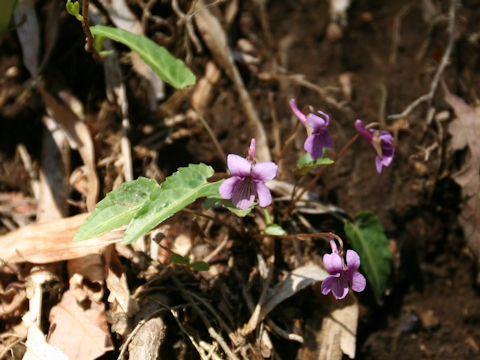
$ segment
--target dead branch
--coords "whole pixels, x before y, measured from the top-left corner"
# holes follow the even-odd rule
[[[228,359],[236,360],[240,360],[233,352],[225,341],[223,337],[212,327],[206,315],[200,308],[193,300],[191,295],[186,290],[180,280],[174,276],[172,276],[172,279],[184,298],[189,302],[195,312],[200,318],[204,324],[207,329],[209,334],[214,340],[218,342],[225,353],[228,357]]]
[[[448,64],[453,47],[454,43],[455,27],[455,11],[457,4],[457,0],[451,0],[450,4],[449,15],[449,23],[448,30],[449,38],[448,42],[447,47],[431,83],[429,92],[419,97],[406,107],[404,111],[398,114],[389,115],[388,118],[391,119],[395,119],[402,118],[407,116],[418,106],[422,103],[433,99],[441,77],[445,68]]]

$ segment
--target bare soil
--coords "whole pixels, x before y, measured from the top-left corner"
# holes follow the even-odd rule
[[[448,44],[448,1],[409,2],[389,0],[353,0],[337,40],[329,32],[329,9],[326,1],[300,0],[296,1],[269,1],[264,15],[269,28],[262,27],[262,13],[254,1],[240,1],[238,13],[226,34],[235,55],[239,55],[238,41],[245,38],[252,44],[258,63],[248,64],[236,57],[244,81],[264,125],[272,150],[276,144],[272,134],[278,129],[284,142],[294,124],[287,101],[294,96],[300,104],[309,104],[331,115],[331,131],[337,150],[355,134],[354,121],[379,122],[395,135],[395,159],[392,166],[377,175],[370,147],[359,141],[322,178],[314,189],[323,201],[342,208],[350,215],[369,209],[379,217],[391,242],[393,274],[383,304],[377,304],[370,290],[357,295],[361,305],[357,341],[357,359],[473,359],[480,356],[480,301],[476,282],[477,261],[467,246],[457,219],[461,202],[461,190],[449,176],[462,161],[462,155],[448,152],[448,123],[453,117],[439,86],[431,103],[421,105],[408,116],[394,120],[387,116],[402,112],[409,103],[429,91],[432,79]],[[29,75],[22,63],[22,52],[15,32],[0,37],[0,165],[0,192],[21,192],[30,197],[29,176],[15,152],[17,144],[25,144],[37,167],[40,160],[43,104],[35,90],[27,91]],[[224,172],[223,164],[210,138],[199,123],[189,120],[180,125],[188,134],[167,145],[163,142],[172,129],[165,128],[162,111],[150,111],[144,90],[137,75],[125,59],[123,66],[129,101],[135,177],[153,172],[159,181],[180,166],[203,161]],[[90,128],[95,135],[98,159],[108,157],[112,150],[107,138],[119,139],[120,125],[118,110],[101,108],[105,97],[102,67],[85,52],[81,27],[70,16],[62,15],[59,37],[44,77],[48,89],[67,88],[84,104]],[[305,260],[319,260],[326,249],[325,244],[295,245],[286,241],[264,244],[232,235],[233,243],[215,258],[220,272],[218,279],[203,279],[196,275],[179,273],[183,280],[213,304],[232,316],[229,321],[237,326],[246,322],[250,314],[239,292],[237,275],[247,281],[255,265],[255,248],[273,247],[276,255],[277,275],[291,264],[291,259],[299,250]],[[470,103],[478,102],[480,88],[478,19],[480,15],[480,1],[464,0],[457,6],[455,41],[450,61],[442,76],[450,90]],[[244,154],[250,138],[238,96],[230,80],[223,74],[213,91],[211,103],[204,115],[226,153]],[[272,319],[290,331],[305,334],[308,318],[321,304],[312,289],[307,289],[287,301],[272,313]],[[300,359],[298,344],[274,337],[274,359]],[[187,53],[184,43],[185,27],[172,26],[171,40],[163,44],[178,57],[184,58]],[[326,215],[307,217],[313,226],[321,231],[342,231],[341,224]],[[199,237],[197,225],[182,214],[169,220],[173,232],[187,231]],[[190,67],[200,77],[212,56],[205,47],[202,54],[194,53]],[[112,189],[116,169],[103,167],[99,171],[102,195]],[[168,1],[160,1],[151,10],[173,24],[177,21]],[[316,91],[300,84],[290,76],[297,74],[323,89],[338,102],[334,105]],[[285,157],[284,167],[292,166],[303,150],[301,139]],[[132,289],[141,285],[137,267],[124,260]],[[210,231],[208,247],[213,249],[225,235],[225,228],[218,226]],[[188,345],[186,350],[166,354],[172,358],[195,358],[195,352]],[[436,114],[446,110],[448,115],[445,121],[428,120],[429,104]],[[341,87],[340,78],[349,79],[352,91],[350,100]],[[176,344],[181,334],[169,334],[166,344]],[[16,77],[6,77],[6,70],[15,66],[19,72]],[[257,297],[262,287],[254,281],[250,288]],[[176,111],[182,112],[189,108],[188,98]],[[138,151],[146,148],[154,152],[154,158]],[[160,31],[151,25],[148,34],[153,37]],[[224,221],[238,221],[227,214],[220,214]],[[71,199],[82,201],[81,195],[73,191]],[[199,319],[190,319],[189,326],[200,325]],[[179,301],[179,293],[171,294],[171,302]],[[71,205],[71,214],[85,210]],[[132,1],[132,9],[140,14],[140,7]],[[252,351],[252,358],[259,357],[259,351]],[[235,270],[228,264],[229,259],[235,262]],[[225,12],[226,3],[216,7]],[[80,160],[74,157],[71,162],[78,165]],[[167,99],[174,92],[167,88]],[[294,181],[282,173],[283,180]],[[165,134],[154,139],[151,134]],[[105,358],[116,358],[117,352]],[[189,8],[184,0],[181,7]],[[274,116],[279,124],[276,130]]]

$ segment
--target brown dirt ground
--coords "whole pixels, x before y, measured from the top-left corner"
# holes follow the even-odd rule
[[[266,11],[272,40],[270,44],[261,23],[259,12],[253,1],[240,1],[239,12],[228,33],[233,49],[240,38],[246,38],[254,45],[259,64],[252,66],[238,63],[247,86],[269,135],[273,132],[272,109],[268,99],[271,95],[284,140],[292,125],[287,99],[294,97],[302,104],[310,104],[331,114],[333,139],[336,144],[345,143],[354,133],[353,123],[358,117],[366,122],[382,121],[395,133],[396,155],[393,165],[378,176],[375,170],[371,151],[360,141],[321,180],[315,189],[324,201],[337,205],[352,215],[362,210],[370,210],[378,215],[395,247],[393,273],[384,303],[378,307],[369,291],[358,295],[361,305],[357,351],[359,359],[472,359],[480,356],[480,315],[475,260],[465,243],[457,218],[460,202],[460,190],[449,176],[461,158],[447,151],[447,123],[427,123],[425,103],[402,122],[382,118],[380,107],[385,106],[384,115],[399,113],[414,99],[428,91],[432,77],[447,43],[446,20],[440,20],[430,30],[421,4],[414,2],[402,21],[396,64],[391,64],[393,26],[396,17],[407,2],[390,0],[355,0],[348,11],[348,22],[341,38],[334,42],[327,40],[328,5],[325,1],[301,0],[297,1],[269,1]],[[10,95],[0,108],[0,191],[19,191],[28,194],[28,176],[15,155],[17,143],[24,143],[36,162],[40,156],[43,106],[39,95],[31,94],[20,104],[17,100],[29,76],[22,64],[21,51],[15,33],[0,38],[0,89],[8,89]],[[96,122],[104,96],[102,68],[83,52],[83,38],[79,24],[64,16],[61,21],[61,34],[44,77],[51,88],[66,86],[84,103],[93,130],[104,135],[118,134],[118,115],[113,109]],[[479,82],[478,19],[480,15],[480,1],[464,0],[458,8],[455,42],[451,60],[444,77],[451,91],[471,102],[478,101]],[[212,103],[206,114],[223,148],[230,153],[243,153],[249,138],[236,92],[227,77],[223,76],[214,91]],[[233,323],[244,323],[248,318],[248,312],[237,294],[225,290],[236,291],[235,275],[226,265],[228,257],[233,257],[240,272],[247,278],[255,261],[251,250],[256,244],[236,241],[230,251],[218,258],[224,272],[218,281],[202,282],[186,274],[185,279],[202,288],[211,301],[221,298],[222,306],[240,307],[233,314]],[[213,144],[197,124],[183,124],[192,134],[165,147],[160,141],[150,146],[158,150],[158,166],[161,177],[190,162],[205,162],[223,170]],[[133,146],[143,142],[146,125],[163,132],[161,115],[148,111],[145,94],[139,89],[137,76],[126,63],[124,67],[131,109]],[[292,74],[304,74],[307,80],[321,86],[339,87],[339,75],[351,74],[353,93],[348,108],[333,107],[315,92],[283,78],[266,80],[258,74],[279,74],[282,67]],[[318,303],[309,300],[310,289],[283,303],[281,310],[273,313],[273,319],[291,330],[300,330]],[[298,346],[275,339],[276,359],[292,359],[297,356]],[[308,219],[321,231],[341,231],[341,225],[324,216],[313,216]],[[275,242],[279,266],[285,266],[294,250],[290,244]],[[194,54],[191,68],[200,75],[211,54]],[[134,160],[135,176],[144,175],[151,160],[138,156]],[[162,1],[152,9],[173,22],[174,17],[167,1]],[[112,169],[100,171],[104,194],[112,188]],[[440,88],[432,104],[437,112],[448,109]],[[184,58],[185,50],[180,41],[166,44],[177,57]],[[324,246],[309,245],[302,248],[304,254],[312,252],[317,259],[325,250]],[[15,79],[1,77],[10,66],[17,66],[21,72]],[[97,147],[98,158],[107,157],[111,148],[101,141]],[[440,14],[448,14],[448,2],[432,0]],[[174,217],[170,222],[173,228],[182,229],[184,217]],[[292,164],[301,151],[300,142],[298,151],[287,154],[286,164]],[[183,29],[174,28],[173,39],[183,39]],[[434,143],[438,145],[425,161],[425,152]],[[415,59],[427,40],[427,45],[421,59]],[[336,99],[344,98],[337,90],[331,90]]]

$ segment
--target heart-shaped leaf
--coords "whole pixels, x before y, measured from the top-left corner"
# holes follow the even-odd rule
[[[388,240],[384,232],[384,229],[376,216],[370,212],[361,212],[355,216],[353,223],[347,222],[344,227],[347,235],[351,243],[354,250],[357,251],[361,259],[361,266],[374,292],[377,302],[381,302],[391,270],[391,256],[388,247]]]

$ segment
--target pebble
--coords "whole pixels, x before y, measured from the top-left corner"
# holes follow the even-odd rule
[[[435,120],[439,122],[441,122],[446,121],[450,119],[450,112],[447,110],[443,110],[445,111],[441,111],[436,114],[435,115]]]
[[[326,33],[326,37],[330,42],[334,42],[342,38],[343,36],[343,31],[340,25],[334,22],[332,22],[327,26]]]
[[[415,332],[419,330],[421,326],[421,322],[419,317],[414,313],[413,312],[409,312],[409,313],[403,315],[400,320],[400,323],[398,327],[398,331],[401,333],[408,333]]]
[[[7,69],[5,72],[5,76],[10,79],[18,77],[19,73],[19,70],[17,66],[12,66],[8,68]]]

